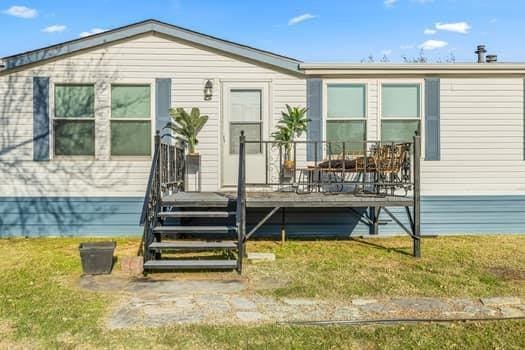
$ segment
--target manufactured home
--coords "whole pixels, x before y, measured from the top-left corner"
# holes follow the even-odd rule
[[[321,235],[349,236],[370,233],[392,233],[433,234],[525,233],[524,79],[525,64],[486,62],[481,51],[479,62],[440,64],[394,64],[308,63],[156,21],[149,20],[84,38],[3,58],[0,70],[0,236],[85,235],[142,235],[152,196],[172,196],[173,201],[208,210],[217,205],[217,195],[235,204],[241,179],[244,187],[247,231],[257,228],[257,234],[280,234],[285,223],[288,235],[316,236]],[[400,187],[377,196],[368,194],[365,187],[389,187],[384,178],[369,174],[368,167],[346,184],[338,170],[323,172],[317,168],[318,163],[341,159],[340,153],[359,154],[364,162],[373,162],[372,144],[384,142],[409,145],[408,163]],[[308,130],[294,145],[295,167],[283,182],[282,151],[272,143],[271,135],[287,106],[308,107]],[[169,109],[179,107],[189,110],[196,107],[209,118],[199,135],[198,156],[188,162],[183,146],[165,126],[169,119]],[[150,187],[161,178],[162,169],[153,167],[163,159],[167,160],[168,181],[156,191]],[[367,209],[388,208],[374,217]],[[324,180],[307,182],[322,172]],[[405,206],[409,215],[398,220]],[[258,206],[251,193],[260,193]],[[337,153],[329,147],[340,142]],[[324,191],[325,186],[339,188],[334,191]],[[355,195],[359,186],[363,195]]]

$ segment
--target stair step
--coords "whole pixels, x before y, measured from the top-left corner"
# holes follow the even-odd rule
[[[205,233],[224,234],[233,233],[237,231],[237,226],[158,226],[153,229],[153,233]]]
[[[237,260],[150,260],[145,263],[144,266],[145,269],[237,269]]]
[[[234,249],[238,248],[237,243],[233,241],[220,241],[216,242],[200,241],[179,241],[175,242],[171,241],[164,242],[154,242],[149,245],[150,250],[167,250],[174,249],[172,250],[180,249],[195,250],[218,249]]]
[[[221,218],[227,218],[235,215],[235,212],[221,211],[178,211],[174,212],[162,212],[158,214],[160,217],[169,218],[184,218],[188,217]]]

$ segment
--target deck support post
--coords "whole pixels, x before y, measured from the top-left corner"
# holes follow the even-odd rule
[[[369,225],[369,234],[372,235],[377,235],[379,232],[379,215],[381,208],[382,207],[370,207],[369,210],[369,214],[371,222]]]
[[[421,257],[421,227],[420,198],[420,170],[421,148],[421,137],[416,133],[413,139],[414,149],[414,159],[413,168],[414,184],[413,223],[413,233],[414,237],[413,242],[413,257]]]
[[[280,228],[281,240],[281,245],[284,245],[286,240],[286,231],[285,227],[286,221],[286,209],[287,208],[283,207],[281,213],[281,224]]]

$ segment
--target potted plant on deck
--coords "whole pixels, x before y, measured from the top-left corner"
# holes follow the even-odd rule
[[[187,113],[184,108],[170,108],[171,123],[169,121],[165,128],[171,129],[177,134],[183,137],[188,144],[188,155],[199,155],[195,148],[198,144],[197,136],[208,120],[208,116],[200,114],[199,108],[192,108],[190,113]]]
[[[284,148],[284,155],[283,168],[288,171],[294,170],[295,164],[292,158],[292,150],[293,142],[296,137],[301,137],[304,132],[306,132],[308,123],[310,120],[306,118],[307,108],[296,107],[292,107],[286,103],[286,111],[283,111],[281,120],[277,123],[277,130],[272,134],[277,146]]]
[[[188,153],[186,156],[186,174],[193,174],[195,177],[194,183],[195,181],[196,190],[200,191],[200,154],[197,152],[196,147],[199,142],[197,136],[208,120],[208,116],[200,114],[200,109],[194,107],[189,114],[184,108],[171,108],[170,111],[171,120],[164,128],[170,129],[183,138],[184,138],[188,146]]]

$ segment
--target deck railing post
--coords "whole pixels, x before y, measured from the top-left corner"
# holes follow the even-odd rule
[[[413,138],[414,151],[413,172],[414,185],[413,206],[414,210],[413,214],[414,218],[413,219],[414,223],[413,228],[413,235],[416,237],[413,241],[413,257],[421,257],[421,227],[420,219],[421,221],[420,202],[421,202],[420,197],[421,190],[420,177],[420,170],[421,148],[421,137],[417,133]]]
[[[236,222],[238,233],[238,272],[242,273],[242,264],[245,253],[246,225],[246,189],[245,191],[246,183],[246,164],[245,160],[246,152],[246,139],[243,131],[242,130],[239,139],[239,154],[237,194]]]

